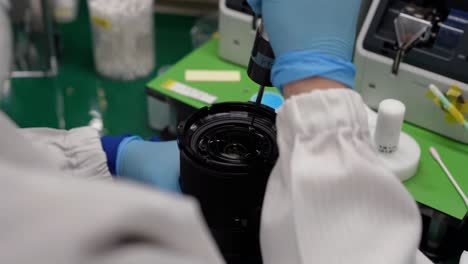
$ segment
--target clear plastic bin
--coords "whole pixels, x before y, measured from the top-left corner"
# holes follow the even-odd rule
[[[103,76],[113,79],[120,80],[132,80],[147,76],[153,71],[155,64],[154,29],[153,4],[153,0],[88,0],[93,33],[94,51],[94,56],[96,71]]]
[[[77,18],[79,7],[79,0],[53,0],[53,10],[54,16],[56,21],[60,23],[67,23],[72,22]]]

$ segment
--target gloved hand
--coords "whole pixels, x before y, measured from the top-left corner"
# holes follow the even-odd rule
[[[272,72],[272,81],[280,90],[284,84],[312,77],[322,77],[343,83],[349,87],[353,87],[355,75],[355,66],[351,63],[357,28],[357,20],[362,0],[249,0],[249,3],[256,13],[262,15],[264,24],[277,59]]]
[[[132,180],[162,189],[171,192],[180,193],[179,181],[180,171],[180,160],[178,147],[176,141],[162,142],[151,142],[145,141],[139,137],[127,137],[103,137],[102,141],[108,160],[109,170],[115,175],[124,179]]]

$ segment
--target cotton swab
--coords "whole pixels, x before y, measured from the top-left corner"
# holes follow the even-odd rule
[[[465,204],[468,208],[468,199],[467,197],[459,185],[446,166],[442,160],[439,154],[435,148],[431,146],[430,151],[430,152],[432,156],[439,164],[454,186],[464,201]]]

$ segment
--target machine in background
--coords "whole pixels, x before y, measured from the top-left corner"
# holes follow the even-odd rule
[[[220,36],[219,41],[219,56],[226,60],[246,67],[249,63],[250,55],[256,38],[257,24],[254,18],[254,14],[248,4],[246,0],[219,0],[219,32]]]
[[[358,39],[355,57],[355,61],[357,68],[357,77],[356,88],[370,107],[375,109],[382,100],[390,98],[402,101],[407,107],[406,121],[459,141],[468,143],[468,133],[461,127],[453,125],[447,122],[443,112],[432,101],[427,95],[429,85],[434,84],[447,91],[451,86],[455,85],[461,88],[463,94],[457,99],[462,102],[468,99],[468,34],[464,34],[468,29],[468,2],[452,0],[439,1],[433,0],[375,0],[370,9],[368,15]],[[398,43],[396,29],[396,20],[402,17],[408,20],[409,24],[430,23],[425,32],[420,32],[420,36],[407,46],[403,53]]]
[[[13,57],[13,69],[12,78],[31,77],[48,77],[57,75],[58,71],[57,53],[58,49],[58,39],[55,33],[51,2],[47,0],[15,0],[11,2],[11,8],[10,12],[13,31],[14,52]]]

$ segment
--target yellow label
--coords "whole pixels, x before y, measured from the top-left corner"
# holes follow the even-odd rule
[[[176,83],[177,82],[173,80],[170,80],[166,81],[166,82],[162,84],[162,87],[170,90]]]
[[[462,97],[462,89],[455,85],[453,85],[448,91],[446,95],[448,96],[446,97],[452,97],[456,99],[460,97],[461,95]]]
[[[101,27],[105,29],[109,29],[112,25],[112,23],[107,19],[101,17],[95,16],[92,17],[92,22],[97,26]]]
[[[446,109],[459,124],[463,124],[465,122],[465,118],[464,117],[455,106],[452,105]]]
[[[452,104],[456,107],[459,112],[464,113],[468,113],[468,101],[463,99],[463,92],[461,88],[456,85],[452,85],[447,93],[447,96]]]
[[[468,113],[468,103],[465,101],[462,103],[459,102],[461,98],[462,94],[462,90],[457,85],[453,85],[446,93],[445,95],[450,103],[452,105],[448,106],[443,105],[440,99],[430,91],[426,95],[433,100],[436,105],[441,106],[446,113],[445,119],[447,123],[452,124],[457,124],[455,123],[464,124],[465,120],[463,113]]]
[[[465,103],[461,105],[460,110],[462,113],[468,113],[468,103],[465,102]]]

